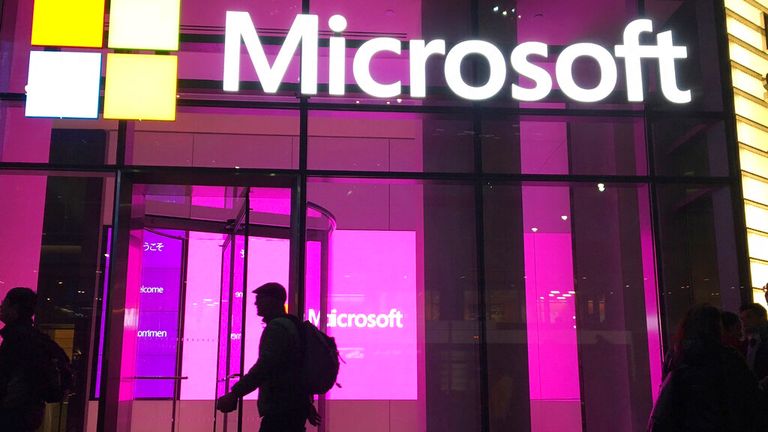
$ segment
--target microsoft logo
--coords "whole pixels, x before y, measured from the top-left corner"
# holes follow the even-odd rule
[[[102,54],[104,31],[105,0],[35,0],[31,44],[49,49],[31,51],[27,87],[26,117],[97,118],[99,110],[100,83],[105,55],[106,59],[103,117],[107,119],[132,120],[175,120],[178,56],[164,53],[179,50],[180,0],[111,0],[107,48],[117,50],[144,51],[163,51],[163,55],[113,52]],[[93,48],[93,51],[51,50],[55,47]]]

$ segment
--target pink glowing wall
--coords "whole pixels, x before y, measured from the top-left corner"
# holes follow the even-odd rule
[[[408,231],[336,231],[333,235],[333,251],[330,268],[329,312],[336,308],[337,313],[388,314],[395,308],[403,317],[387,323],[386,328],[346,328],[334,327],[327,330],[336,338],[346,364],[342,366],[339,378],[342,388],[332,390],[328,395],[329,399],[364,400],[411,400],[417,397],[415,233]],[[222,238],[219,234],[190,233],[182,376],[189,377],[182,384],[182,400],[209,400],[213,397],[215,381],[217,330],[210,322],[217,322]],[[248,288],[245,299],[246,313],[245,365],[247,370],[258,358],[258,344],[264,325],[256,314],[251,290],[268,281],[280,282],[287,286],[289,246],[288,240],[252,237],[249,243]],[[319,242],[308,242],[308,256],[307,307],[313,310],[311,317],[319,311],[320,247]],[[258,397],[255,392],[245,398],[250,400]]]
[[[13,247],[0,247],[0,299],[4,298],[7,291],[15,286],[25,286],[37,290],[38,272],[41,249],[41,240],[45,199],[46,177],[28,176],[2,175],[0,179],[0,197],[4,210],[0,212],[0,235],[5,245],[13,245]]]
[[[417,377],[416,266],[416,234],[411,231],[347,231],[337,230],[333,234],[331,277],[328,311],[339,321],[343,314],[373,314],[378,322],[372,328],[369,323],[359,328],[362,319],[356,318],[355,327],[348,327],[344,319],[332,328],[333,321],[330,314],[328,334],[336,338],[342,357],[346,363],[342,365],[338,380],[342,387],[331,390],[328,394],[328,399],[369,400],[416,400],[418,392]],[[397,320],[385,320],[383,316],[397,315],[402,317]]]
[[[571,207],[568,187],[523,187],[524,251],[526,286],[526,315],[528,338],[529,382],[531,405],[531,432],[545,432],[551,430],[565,432],[581,430],[581,419],[575,296],[573,273],[572,239],[570,228]],[[541,122],[521,122],[521,170],[526,173],[568,174],[569,170],[567,129],[565,123]]]
[[[653,235],[650,210],[649,191],[647,185],[638,189],[638,211],[640,222],[641,247],[645,301],[645,306],[648,340],[651,388],[653,400],[657,399],[662,381],[662,367],[663,359],[661,341],[658,295],[658,288],[656,280],[655,253],[653,242]]]
[[[526,306],[528,321],[530,386],[532,400],[578,400],[580,396],[579,388],[578,357],[575,311],[575,294],[573,280],[573,265],[571,251],[571,235],[567,233],[529,233],[524,234],[526,287]]]
[[[183,242],[180,237],[186,233],[179,231],[153,231],[145,230],[142,263],[141,288],[139,295],[138,332],[136,350],[136,377],[166,377],[162,379],[140,379],[135,382],[134,397],[139,398],[171,398],[174,393],[175,381],[169,378],[176,375],[176,362],[179,332],[179,299],[181,288]]]

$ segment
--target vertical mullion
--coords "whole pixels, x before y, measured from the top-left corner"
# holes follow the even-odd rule
[[[299,171],[296,200],[298,201],[296,207],[297,211],[295,229],[296,263],[295,272],[298,277],[295,284],[296,292],[295,296],[296,302],[297,313],[300,319],[305,307],[305,301],[306,295],[305,291],[306,243],[307,188],[308,132],[308,97],[300,97],[300,121],[299,162]],[[302,0],[302,13],[306,14],[310,14],[310,0]]]
[[[244,250],[242,276],[238,282],[241,286],[242,292],[241,329],[240,346],[240,370],[241,380],[245,373],[245,352],[247,309],[247,286],[248,268],[249,246],[250,202],[250,188],[246,186],[244,195],[243,214],[242,219],[236,223],[235,236],[235,241],[233,251],[234,260],[240,255],[236,249],[237,244],[236,241],[238,228],[242,225],[242,230],[244,242],[243,246]],[[243,399],[240,399],[240,408],[238,411],[238,431],[242,432],[243,428]],[[233,285],[233,298],[235,289]]]
[[[110,380],[110,364],[111,351],[122,348],[106,335],[111,334],[111,327],[118,321],[113,319],[112,312],[116,298],[115,288],[118,278],[114,270],[116,266],[114,261],[118,256],[118,236],[121,232],[122,224],[126,230],[129,225],[122,220],[126,218],[130,219],[130,210],[121,215],[119,209],[131,209],[131,184],[124,178],[121,170],[117,170],[115,181],[112,221],[112,235],[108,240],[111,244],[110,248],[111,252],[107,292],[102,294],[106,297],[104,301],[107,306],[104,312],[104,332],[101,336],[104,340],[101,363],[101,379],[100,383],[97,422],[97,431],[105,431],[111,426],[117,425],[114,419],[118,413],[118,395],[114,393],[110,394],[109,384]],[[107,414],[111,417],[107,424]]]
[[[484,214],[482,138],[481,140],[482,124],[481,112],[477,104],[473,104],[474,189],[475,201],[475,240],[476,248],[478,321],[479,339],[480,399],[481,432],[490,432],[488,367],[486,286],[485,269]],[[479,0],[471,0],[471,30],[473,37],[477,38],[479,34]],[[473,65],[473,78],[477,80],[477,61]]]

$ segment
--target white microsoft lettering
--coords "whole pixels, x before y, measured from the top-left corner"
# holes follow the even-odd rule
[[[374,97],[387,98],[394,97],[401,94],[401,82],[397,81],[393,83],[386,84],[382,84],[378,82],[372,77],[370,69],[370,63],[374,55],[383,51],[388,51],[400,55],[401,51],[401,45],[399,40],[392,38],[374,38],[364,43],[358,50],[353,61],[353,71],[354,77],[361,89],[366,93]]]
[[[617,68],[614,60],[609,51],[599,45],[588,43],[580,43],[569,46],[563,50],[556,63],[556,76],[561,89],[568,97],[580,102],[597,102],[607,97],[614,90],[617,80]],[[572,72],[573,64],[578,57],[592,57],[597,61],[601,74],[600,82],[594,89],[584,89],[575,83]]]
[[[346,42],[344,37],[332,36],[329,43],[329,94],[334,95],[345,95],[346,72],[345,68],[346,50]],[[342,15],[334,15],[329,20],[329,26],[331,30],[338,34],[342,33],[347,27],[347,21]]]
[[[501,90],[506,79],[506,66],[504,57],[500,50],[489,42],[472,40],[461,42],[448,52],[445,62],[445,76],[447,84],[458,96],[470,100],[484,100],[494,96]],[[478,54],[484,57],[488,61],[490,68],[489,80],[483,85],[478,87],[467,85],[461,75],[461,64],[465,57],[471,54]]]
[[[382,313],[378,314],[374,313],[339,313],[337,309],[332,309],[327,315],[327,327],[332,328],[338,327],[343,328],[403,328],[404,313],[393,307],[388,313]],[[308,314],[308,320],[316,326],[320,326],[320,312],[313,309],[309,309]]]
[[[683,91],[678,88],[675,70],[674,60],[687,58],[687,48],[682,46],[673,46],[673,39],[671,30],[657,34],[657,42],[659,46],[659,64],[662,88],[662,92],[669,101],[676,103],[687,103],[692,100],[691,91],[687,90]]]
[[[422,98],[426,97],[426,61],[432,55],[436,54],[445,55],[446,48],[446,44],[444,40],[434,40],[425,45],[425,40],[412,40],[409,45],[410,61],[410,91],[411,97],[418,98]]]
[[[657,46],[641,46],[639,42],[640,34],[646,32],[652,32],[653,28],[652,21],[648,19],[638,19],[627,25],[623,34],[624,44],[615,46],[615,57],[625,58],[625,71],[627,82],[628,101],[633,102],[641,102],[644,98],[644,92],[642,80],[641,58],[659,58],[662,92],[667,99],[674,103],[689,103],[692,99],[690,90],[682,91],[678,89],[674,63],[674,59],[687,59],[687,48],[682,46],[674,46],[671,31],[660,33],[657,37]]]
[[[553,84],[552,79],[548,72],[542,68],[531,63],[527,60],[528,56],[535,55],[547,58],[548,54],[548,45],[538,42],[526,42],[517,46],[511,53],[510,60],[513,69],[522,75],[528,77],[536,83],[535,87],[529,89],[521,87],[516,84],[512,84],[512,97],[517,100],[526,101],[538,101],[543,99],[551,92]]]
[[[555,62],[555,74],[558,86],[567,97],[580,102],[595,102],[605,99],[613,92],[618,81],[617,65],[614,57],[623,59],[627,85],[627,101],[641,103],[644,99],[641,59],[658,59],[659,71],[662,94],[672,103],[689,103],[692,99],[691,91],[679,89],[674,60],[688,58],[686,46],[675,46],[671,30],[656,35],[656,45],[640,45],[640,35],[654,30],[649,19],[638,19],[625,26],[622,45],[615,45],[613,54],[604,47],[590,43],[579,43],[565,47]],[[273,94],[277,92],[292,58],[301,44],[301,93],[305,95],[317,95],[318,53],[318,16],[303,14],[297,15],[271,67],[250,15],[246,12],[227,12],[224,69],[224,91],[239,91],[241,40],[245,45],[256,73],[266,93]],[[408,42],[408,52],[411,98],[426,98],[426,64],[431,56],[445,56],[444,75],[449,88],[458,96],[473,101],[487,100],[498,94],[507,82],[507,68],[503,53],[490,42],[475,40],[462,41],[447,51],[445,40],[438,39],[433,41],[415,40]],[[523,42],[512,50],[509,61],[513,70],[534,83],[533,87],[524,87],[517,83],[511,83],[510,93],[513,99],[523,101],[540,101],[550,94],[554,86],[553,78],[547,70],[533,62],[532,57],[538,57],[540,61],[548,61],[549,47],[544,42]],[[371,62],[378,53],[388,52],[401,57],[402,41],[392,38],[374,38],[363,43],[353,57],[353,78],[362,91],[374,97],[393,98],[402,95],[402,81],[383,83],[376,80],[371,72]],[[333,15],[327,24],[334,33],[329,39],[328,60],[329,64],[328,91],[330,95],[344,96],[346,83],[346,39],[341,35],[347,29],[347,21],[342,15]],[[482,85],[470,85],[461,77],[462,62],[470,55],[482,56],[489,66],[488,80]],[[585,88],[576,83],[573,73],[574,63],[581,57],[589,58],[596,62],[600,72],[599,81],[594,88]]]
[[[225,91],[238,91],[240,80],[240,40],[244,42],[256,72],[265,92],[270,93],[276,93],[283,79],[291,60],[301,42],[302,47],[301,56],[301,94],[313,95],[317,93],[318,19],[317,15],[297,15],[285,40],[278,53],[273,65],[271,67],[250,16],[247,12],[239,12],[229,11],[226,15],[225,48],[224,76],[223,85]]]

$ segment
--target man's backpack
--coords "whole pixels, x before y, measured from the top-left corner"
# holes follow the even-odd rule
[[[68,357],[61,347],[47,335],[38,331],[36,333],[36,342],[37,352],[35,368],[37,372],[35,378],[37,382],[37,392],[40,398],[46,402],[51,403],[56,403],[64,401],[74,388],[74,374]]]
[[[325,334],[309,321],[300,322],[298,318],[289,316],[299,332],[302,353],[301,366],[303,384],[308,394],[325,394],[336,385],[340,364],[340,358],[335,339]]]

